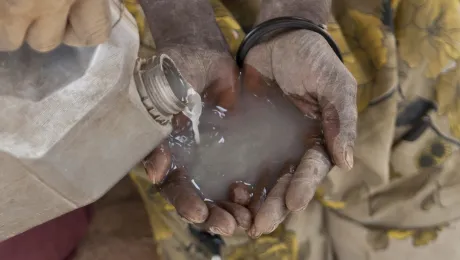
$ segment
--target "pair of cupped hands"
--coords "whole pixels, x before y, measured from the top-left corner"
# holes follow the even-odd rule
[[[226,46],[223,38],[199,44],[167,44],[163,49],[160,45],[159,53],[166,54],[172,58],[188,83],[203,96],[205,102],[214,106],[219,106],[231,111],[238,99],[241,87],[256,92],[263,92],[264,81],[273,82],[272,86],[278,85],[291,102],[306,116],[318,123],[316,129],[306,134],[305,155],[297,165],[287,164],[279,174],[279,178],[275,185],[264,195],[261,187],[251,187],[241,184],[230,185],[228,201],[212,202],[203,200],[187,175],[187,169],[181,168],[171,169],[171,155],[167,144],[160,145],[143,161],[149,178],[158,185],[162,194],[176,209],[181,218],[190,223],[195,223],[211,233],[230,236],[239,228],[246,230],[249,236],[255,238],[273,231],[290,213],[304,210],[313,197],[317,187],[334,165],[349,170],[353,165],[353,150],[356,133],[357,112],[356,105],[356,81],[334,52],[323,36],[309,30],[296,30],[277,35],[259,44],[251,49],[244,61],[242,86],[240,86],[239,69]],[[175,131],[180,131],[184,126],[184,116],[177,116],[173,122]]]
[[[239,227],[245,229],[251,237],[256,237],[273,231],[290,213],[305,209],[314,195],[316,188],[334,165],[349,170],[353,165],[353,149],[356,132],[357,111],[356,106],[356,82],[324,38],[315,32],[304,30],[296,30],[276,35],[252,48],[244,61],[243,74],[243,86],[257,92],[266,80],[275,83],[304,115],[317,122],[318,128],[306,134],[305,154],[298,164],[286,166],[279,174],[279,179],[265,196],[256,186],[254,191],[248,186],[235,184],[230,187],[228,201],[212,203],[204,201],[198,194],[184,168],[170,170],[171,154],[165,144],[158,147],[143,161],[151,181],[159,185],[162,194],[176,209],[179,215],[188,222],[198,224],[210,232],[223,235],[230,235]],[[41,51],[51,50],[63,42],[71,45],[82,46],[101,43],[109,36],[111,26],[107,0],[78,0],[14,1],[0,0],[0,51],[15,50],[26,40],[32,48]],[[174,35],[177,27],[168,32],[158,30],[154,36],[158,54],[166,54],[172,58],[185,79],[194,89],[203,95],[205,102],[231,110],[238,98],[240,86],[239,70],[217,25],[208,23],[203,34],[193,31],[174,37],[167,37],[163,34]],[[175,120],[177,132],[182,125],[180,120]],[[145,7],[150,8],[154,2],[143,1]],[[160,16],[162,12],[153,14]]]

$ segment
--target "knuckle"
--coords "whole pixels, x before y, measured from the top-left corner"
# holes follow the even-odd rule
[[[101,23],[97,26],[93,27],[89,30],[87,31],[85,36],[82,39],[85,45],[91,45],[98,44],[102,43],[107,40],[110,34],[110,27],[108,23]]]
[[[51,41],[43,43],[34,41],[35,40],[29,40],[28,43],[31,48],[39,52],[43,53],[48,52],[54,49],[60,45],[60,41]]]
[[[20,44],[16,43],[13,43],[9,41],[0,40],[0,51],[4,51],[8,52],[17,50],[18,49],[22,46],[22,41]]]
[[[2,28],[2,25],[0,25],[0,34],[3,35],[0,39],[0,51],[14,51],[20,48],[23,44],[24,39],[24,35],[18,33],[16,34],[9,34],[8,31],[12,31],[8,28]]]

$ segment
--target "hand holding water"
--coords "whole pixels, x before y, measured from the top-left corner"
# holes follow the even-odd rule
[[[305,209],[314,195],[316,188],[334,165],[347,169],[353,167],[353,150],[356,133],[357,114],[356,103],[356,82],[351,74],[342,63],[324,38],[318,33],[305,30],[298,30],[284,33],[254,47],[248,54],[245,61],[244,73],[245,77],[244,82],[245,88],[257,87],[262,82],[268,80],[276,83],[298,109],[307,117],[316,122],[320,126],[317,130],[307,134],[307,150],[294,172],[283,175],[261,204],[254,218],[254,222],[249,232],[252,237],[257,237],[263,234],[272,232],[286,217],[289,213]]]

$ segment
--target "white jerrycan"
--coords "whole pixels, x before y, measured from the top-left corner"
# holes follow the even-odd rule
[[[74,48],[63,46],[50,53],[40,54],[33,52],[26,45],[16,52],[0,53],[0,241],[10,237],[72,210],[97,200],[171,132],[171,117],[185,109],[189,85],[182,79],[173,62],[166,56],[136,62],[139,42],[135,20],[125,11],[114,27],[109,41],[94,48]],[[120,17],[120,8],[114,6],[112,12],[115,21]]]

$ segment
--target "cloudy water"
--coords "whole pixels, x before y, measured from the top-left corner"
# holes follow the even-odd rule
[[[195,185],[205,198],[213,200],[226,199],[229,185],[236,181],[254,184],[262,174],[269,177],[272,183],[276,181],[279,171],[287,160],[298,161],[304,152],[305,136],[314,123],[303,115],[280,91],[273,88],[270,93],[260,97],[250,92],[243,92],[235,108],[231,112],[220,106],[213,107],[204,105],[198,122],[197,118],[189,115],[197,127],[199,123],[199,139],[194,137],[193,125],[190,121],[185,132],[170,136],[169,140],[173,155],[173,165],[178,166],[185,166]]]

